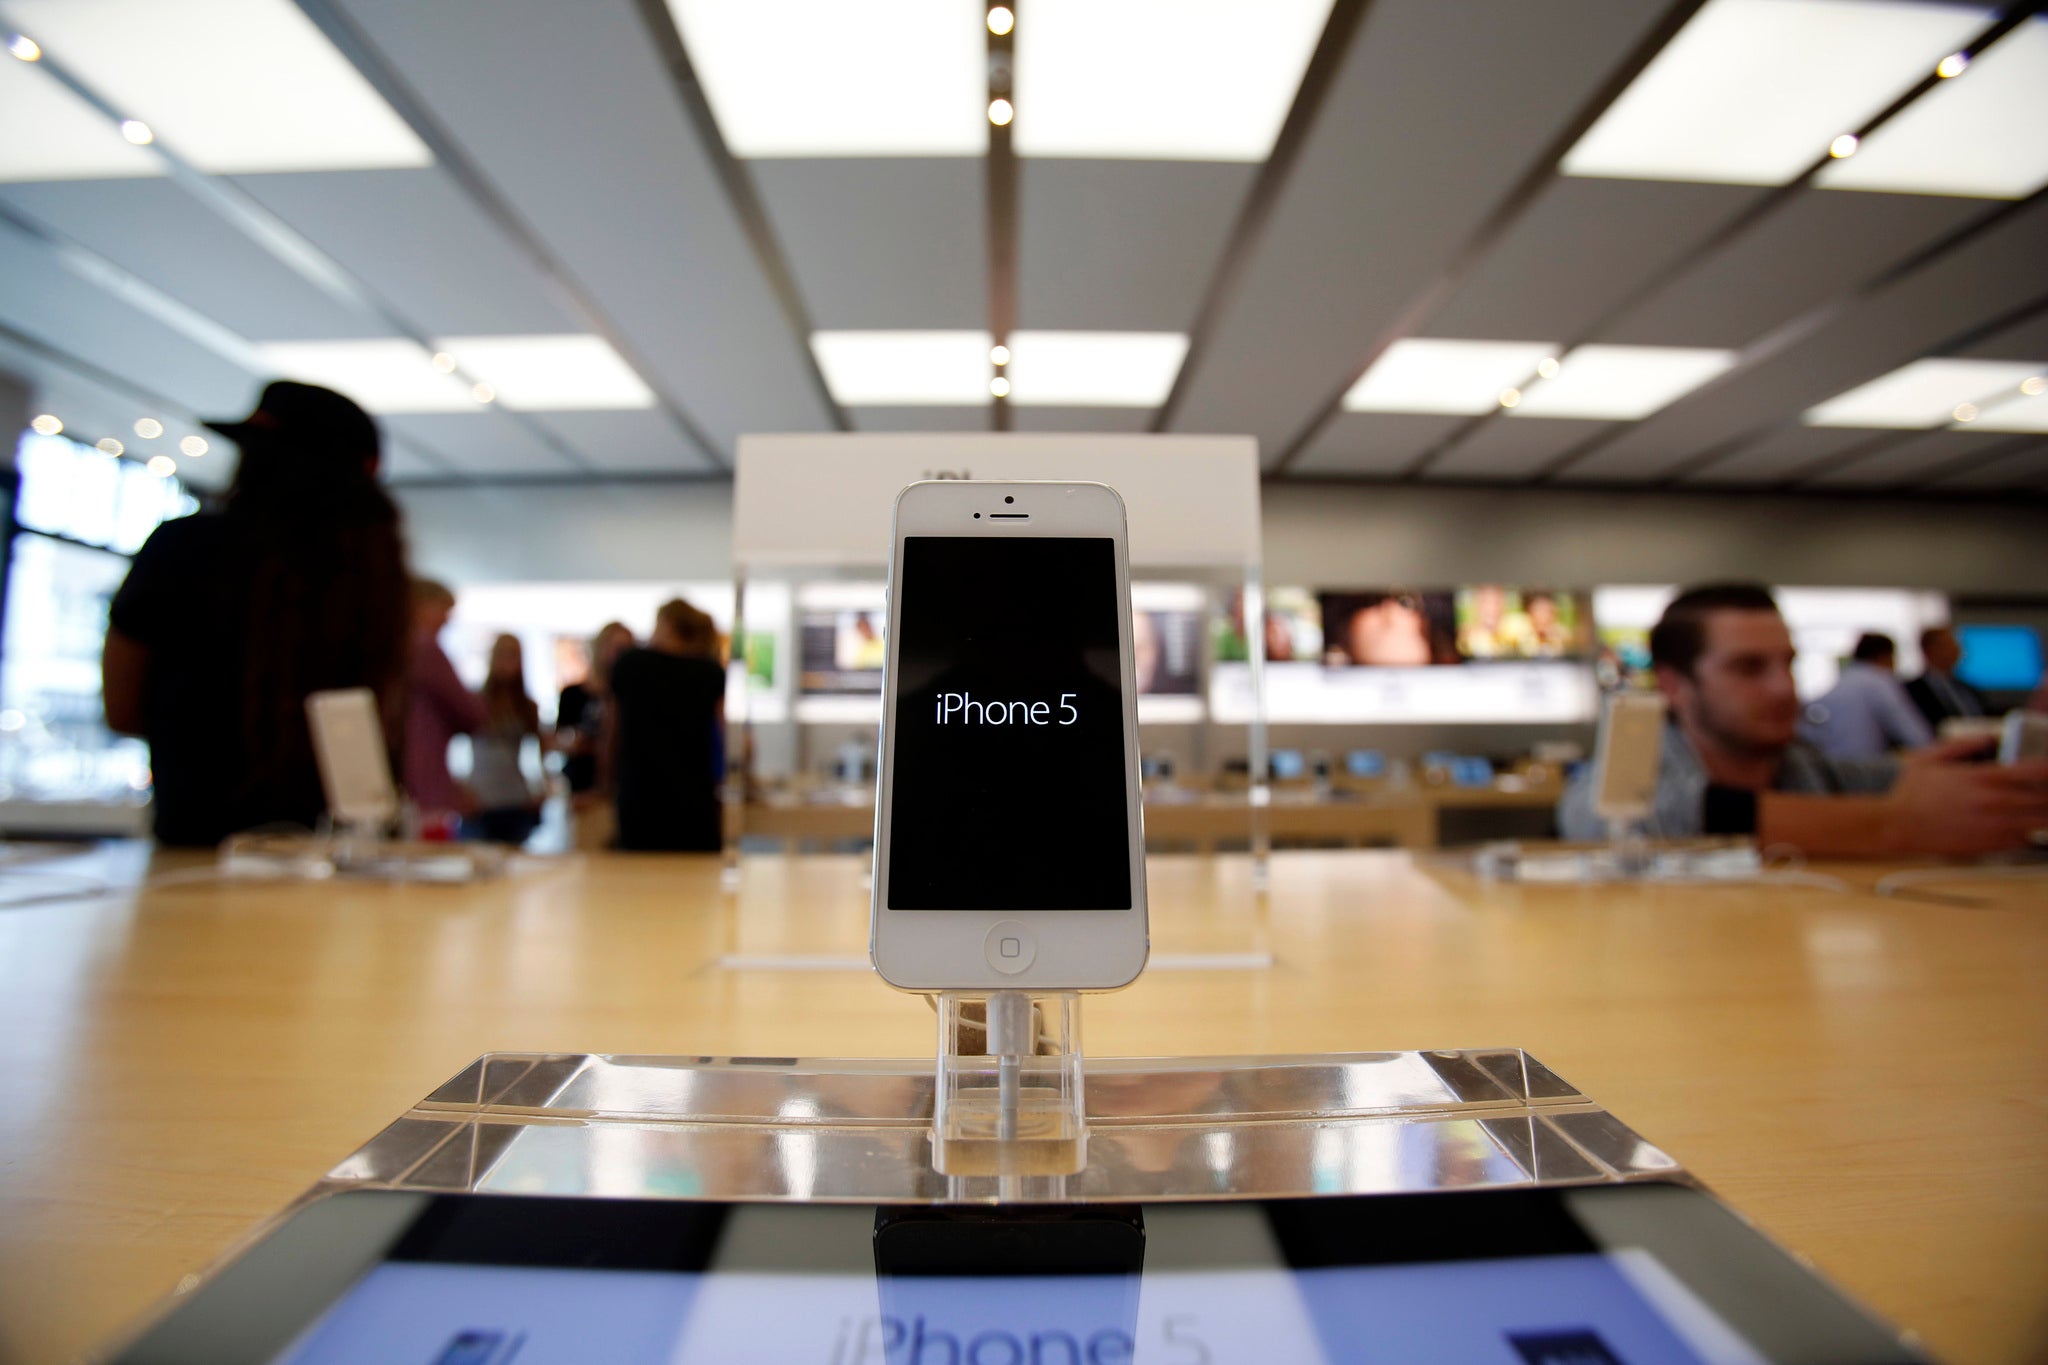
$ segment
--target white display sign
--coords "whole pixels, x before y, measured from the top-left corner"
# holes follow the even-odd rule
[[[888,564],[893,503],[903,486],[924,478],[1095,481],[1115,487],[1126,504],[1132,567],[1255,566],[1260,562],[1260,491],[1256,441],[1243,436],[835,433],[819,435],[750,435],[740,438],[735,473],[734,558],[743,571],[792,566],[875,568]]]
[[[1502,661],[1427,667],[1329,667],[1313,662],[1268,663],[1264,671],[1268,723],[1397,724],[1442,723],[1582,723],[1595,717],[1598,693],[1591,667],[1581,662],[1541,660],[1513,662]],[[1253,711],[1249,664],[1223,661],[1211,666],[1210,713],[1220,723],[1249,724]]]

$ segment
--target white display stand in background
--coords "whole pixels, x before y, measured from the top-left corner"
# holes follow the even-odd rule
[[[878,581],[888,574],[894,501],[904,485],[926,479],[1096,481],[1115,488],[1126,504],[1131,572],[1205,580],[1244,592],[1247,638],[1264,639],[1259,465],[1255,440],[1229,435],[860,434],[744,435],[737,446],[733,535],[736,599],[744,605],[749,584],[763,580],[796,582],[855,577]],[[1264,811],[1268,799],[1263,652],[1253,649],[1248,749],[1252,785],[1250,833],[1258,892],[1264,896],[1268,843]],[[1270,964],[1261,933],[1257,952],[1155,956],[1154,966],[1235,967]],[[817,955],[744,954],[728,953],[728,966],[827,966]],[[752,713],[744,707],[733,717],[742,735],[731,751],[743,760],[753,752]],[[737,891],[737,846],[728,848],[729,884]],[[730,782],[728,800],[744,800],[744,781]]]

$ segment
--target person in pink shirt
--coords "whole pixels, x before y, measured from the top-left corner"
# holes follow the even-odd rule
[[[415,579],[412,585],[413,636],[411,644],[404,783],[427,831],[452,828],[452,817],[467,812],[471,803],[467,794],[451,775],[447,761],[448,743],[455,734],[471,734],[486,726],[489,719],[481,699],[463,685],[437,638],[452,615],[455,599],[449,587],[431,580]]]

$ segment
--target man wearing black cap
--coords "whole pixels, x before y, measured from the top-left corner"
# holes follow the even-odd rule
[[[381,444],[375,421],[346,396],[315,386],[279,380],[266,387],[255,411],[240,421],[207,423],[240,446],[240,463],[221,509],[163,523],[141,549],[112,605],[102,670],[109,727],[149,739],[155,790],[155,829],[162,843],[211,845],[236,832],[270,824],[312,825],[324,805],[303,706],[310,692],[363,685],[375,691],[394,730],[402,709],[406,657],[407,581],[397,507],[377,483]]]

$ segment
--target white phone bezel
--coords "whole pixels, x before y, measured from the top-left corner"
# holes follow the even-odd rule
[[[1127,985],[1143,970],[1149,951],[1128,547],[1124,505],[1113,489],[1101,483],[1015,482],[942,480],[911,483],[897,496],[892,522],[888,635],[879,744],[870,958],[884,981],[904,990],[1112,990]],[[894,768],[893,725],[898,675],[900,584],[904,541],[911,536],[1014,538],[1105,537],[1114,546],[1132,906],[1127,910],[898,910],[887,907]],[[1035,959],[1014,975],[997,971],[986,959],[985,941],[991,928],[1003,921],[1021,922],[1036,939]],[[1021,514],[1029,520],[997,519]]]

